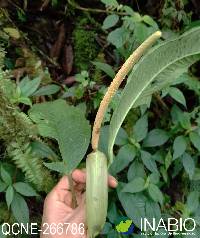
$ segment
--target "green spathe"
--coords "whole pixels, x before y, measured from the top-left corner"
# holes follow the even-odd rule
[[[88,228],[89,238],[93,238],[97,236],[103,228],[106,221],[108,202],[108,179],[107,158],[101,151],[96,151],[91,153],[87,156],[86,163],[86,220]]]

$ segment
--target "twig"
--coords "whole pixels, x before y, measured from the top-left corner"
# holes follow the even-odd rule
[[[88,8],[82,7],[76,3],[74,3],[70,0],[68,0],[68,3],[75,8],[79,10],[90,12],[97,13],[104,13],[117,14],[122,16],[126,16],[128,14],[124,12],[113,11],[109,10],[98,9],[92,8]]]
[[[149,47],[159,38],[161,37],[161,32],[157,31],[144,41],[132,54],[126,61],[118,72],[108,88],[106,94],[105,94],[103,99],[100,104],[99,108],[97,112],[93,128],[92,135],[92,148],[95,152],[98,148],[98,146],[100,134],[100,130],[103,119],[108,106],[112,98],[116,92],[123,80],[130,70],[138,61]]]
[[[97,36],[96,39],[97,43],[101,46],[103,51],[107,51],[105,52],[113,59],[111,60],[115,60],[114,56],[108,51],[110,50],[107,50],[105,45],[103,45],[103,42],[102,44],[100,40]]]
[[[45,0],[42,4],[41,8],[40,6],[40,11],[42,11],[47,7],[50,2],[50,0]]]
[[[14,2],[12,0],[8,0],[8,2],[19,10],[23,12],[24,12],[24,10]]]
[[[159,94],[155,93],[154,95],[155,97],[158,101],[163,107],[165,109],[168,111],[170,111],[168,107],[164,101],[162,99]]]
[[[135,0],[136,2],[137,7],[139,12],[140,12],[140,8],[139,5],[138,0]]]
[[[23,8],[25,12],[27,9],[28,4],[27,0],[24,0],[23,4]]]
[[[32,45],[32,48],[45,58],[50,63],[55,66],[58,67],[59,67],[59,64],[54,60],[44,53],[44,52],[34,45],[33,44],[31,40],[22,32],[20,31],[21,34],[24,39]]]

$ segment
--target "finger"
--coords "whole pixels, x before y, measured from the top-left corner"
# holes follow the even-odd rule
[[[77,183],[83,183],[81,184],[86,183],[86,174],[84,170],[81,170],[77,169],[73,171],[72,176],[73,180]]]
[[[114,188],[116,188],[118,184],[118,182],[113,176],[109,175],[108,178],[108,183],[109,187]]]
[[[74,186],[76,186],[76,184],[86,183],[85,182],[86,178],[85,177],[85,173],[80,170],[76,170],[72,173],[72,177]],[[55,188],[57,191],[66,190],[70,191],[70,185],[68,176],[63,176],[55,187]]]
[[[74,181],[78,183],[82,183],[82,184],[86,182],[86,174],[85,170],[80,170],[76,169],[72,174],[72,177]],[[117,187],[118,183],[116,179],[113,176],[109,175],[108,178],[108,185],[112,188],[113,188]],[[84,188],[83,185],[82,187]]]
[[[56,190],[70,190],[70,188],[69,181],[67,176],[63,176],[55,187]]]
[[[86,184],[85,186],[86,178],[86,174],[84,170],[80,170],[76,169],[77,170],[74,170],[72,174],[72,178],[75,183],[75,191],[78,192],[82,193],[84,191],[85,191]]]
[[[76,193],[80,194],[84,192],[86,189],[86,184],[84,183],[80,183],[78,184],[77,184],[74,186]]]

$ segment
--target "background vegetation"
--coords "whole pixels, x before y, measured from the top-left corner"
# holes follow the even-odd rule
[[[149,0],[118,1],[114,0],[89,1],[59,0],[16,1],[2,0],[0,4],[0,117],[0,223],[27,222],[41,222],[43,199],[63,173],[72,169],[66,164],[73,150],[73,158],[77,158],[72,167],[85,167],[84,159],[80,164],[81,155],[86,153],[90,135],[89,122],[92,126],[97,109],[107,87],[121,65],[134,49],[152,33],[159,29],[163,32],[162,41],[178,36],[187,30],[200,25],[200,7],[197,0],[165,0],[161,1]],[[200,144],[200,101],[199,63],[196,63],[170,85],[160,92],[154,93],[147,104],[131,110],[125,120],[115,143],[115,159],[109,171],[119,180],[118,190],[110,190],[107,222],[100,237],[114,238],[119,236],[115,228],[121,217],[130,217],[138,227],[141,217],[157,218],[164,217],[193,217],[200,226],[200,168],[199,164]],[[120,98],[121,88],[110,105],[105,118],[101,139],[101,149],[106,153],[108,126],[112,114]],[[49,104],[48,111],[37,104],[52,101],[62,99]],[[80,132],[85,136],[85,142],[76,140]],[[137,228],[131,237],[143,237]],[[69,107],[63,104],[64,99],[71,109],[70,115],[63,112]],[[73,132],[73,145],[68,140],[71,128]],[[48,128],[43,121],[52,119],[52,114],[54,118]],[[76,125],[81,123],[81,132],[75,131]],[[82,146],[79,151],[75,151],[77,144]],[[199,228],[197,227],[195,237],[199,237]],[[62,140],[66,141],[63,147],[59,145]],[[45,114],[38,117],[40,111]],[[58,130],[52,134],[52,128]],[[63,172],[63,162],[66,168]],[[66,135],[60,134],[64,130]]]

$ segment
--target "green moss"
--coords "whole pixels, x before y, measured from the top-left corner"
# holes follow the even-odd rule
[[[88,29],[88,24],[91,24],[91,20],[87,18],[80,18],[80,19],[73,32],[74,53],[75,62],[75,66],[78,72],[79,71],[84,70],[88,70],[90,63],[91,60],[95,59],[98,53],[98,47],[95,38],[96,32],[97,31]]]

